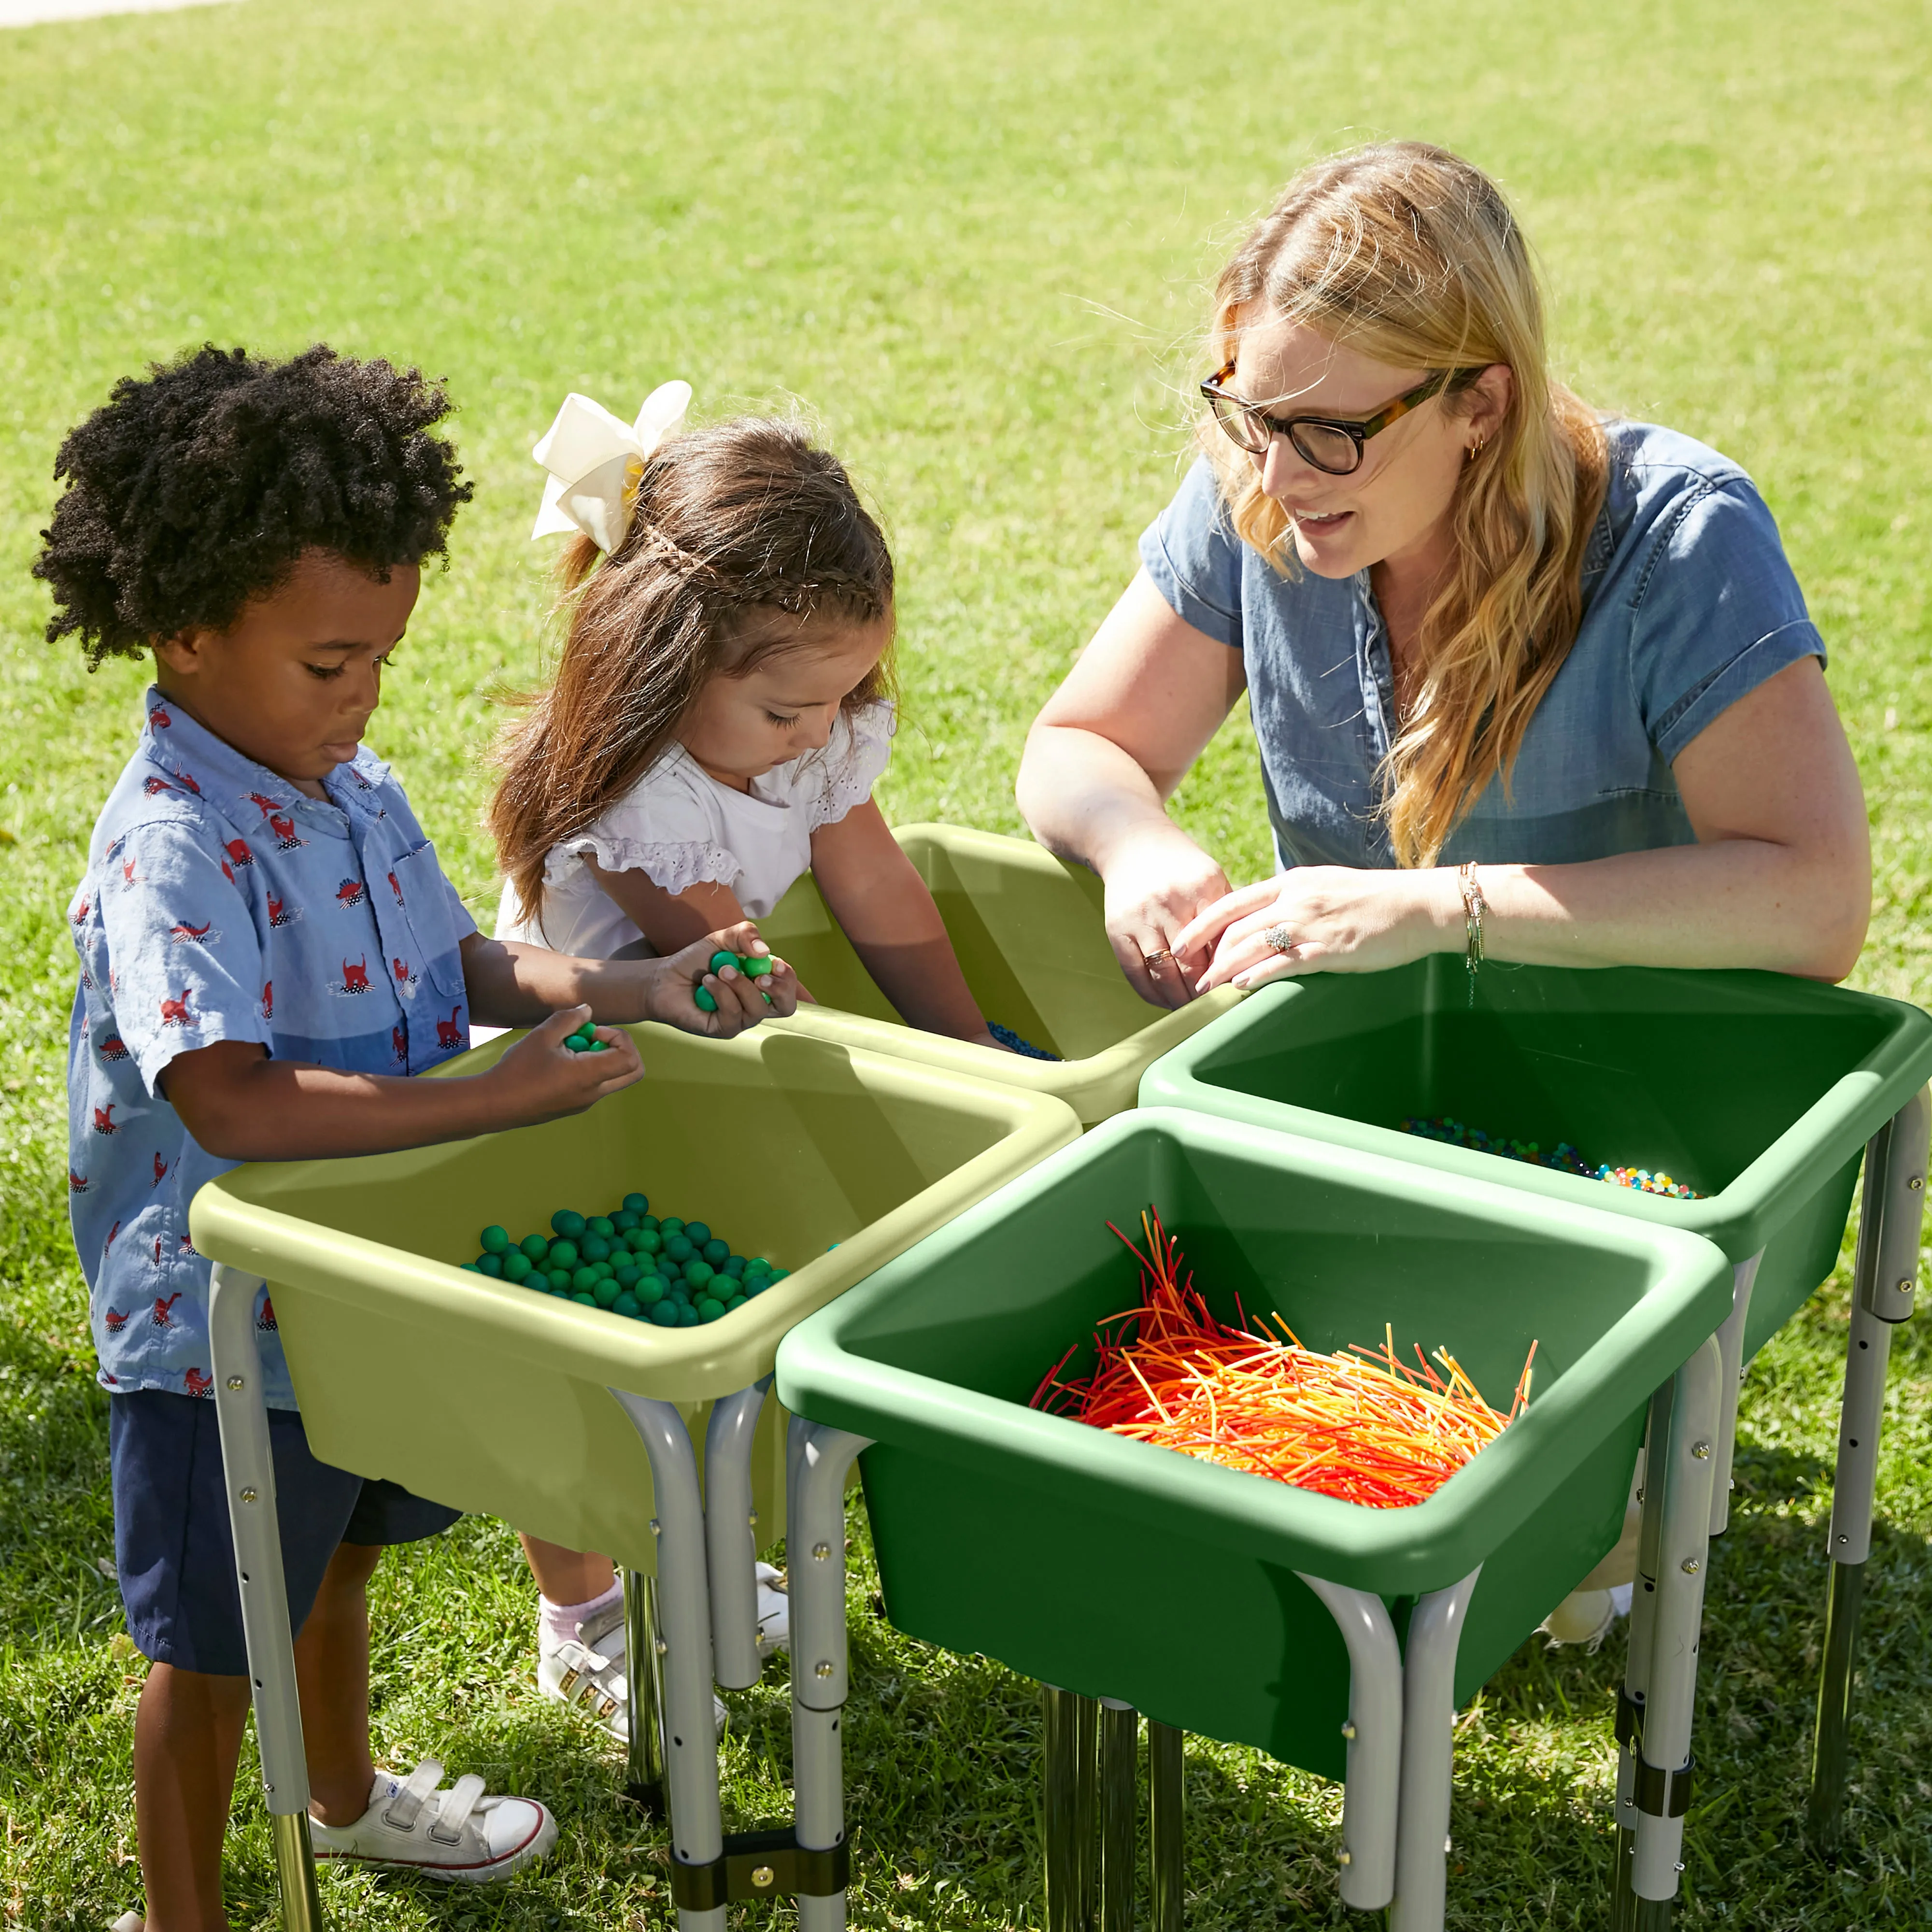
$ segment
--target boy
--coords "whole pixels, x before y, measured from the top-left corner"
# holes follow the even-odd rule
[[[608,1052],[572,1054],[562,1042],[580,1022],[659,1019],[722,1036],[795,1004],[796,982],[781,965],[764,983],[706,970],[717,946],[764,950],[746,926],[661,961],[593,963],[482,938],[444,877],[398,782],[358,742],[417,597],[422,562],[445,555],[448,524],[472,490],[435,428],[449,406],[440,388],[380,361],[358,364],[321,346],[280,364],[210,347],[117,388],[62,446],[56,471],[67,483],[34,572],[53,589],[50,641],[77,633],[90,654],[154,655],[140,745],[103,810],[69,919],[81,962],[69,1058],[70,1204],[110,1414],[117,1566],[131,1636],[152,1662],[136,1720],[136,1812],[149,1932],[220,1932],[221,1841],[250,1696],[206,1346],[209,1264],[190,1245],[188,1208],[199,1185],[238,1161],[366,1153],[423,1144],[578,1112],[644,1072],[629,1035],[601,1027]],[[369,1754],[366,1586],[383,1545],[436,1534],[455,1513],[320,1463],[308,1453],[266,1298],[258,1311],[319,1853],[478,1881],[506,1876],[550,1848],[556,1824],[536,1802],[486,1796],[473,1776],[446,1790],[433,1760],[401,1779],[377,1774]],[[434,1082],[410,1078],[466,1049],[470,1018],[534,1030],[484,1074]],[[692,994],[701,980],[718,1010],[700,1013]]]

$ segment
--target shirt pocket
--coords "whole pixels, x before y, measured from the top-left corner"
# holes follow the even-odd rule
[[[421,970],[436,992],[446,999],[462,999],[466,992],[460,948],[461,937],[453,913],[454,895],[440,869],[433,844],[425,841],[393,861],[387,888],[394,894],[412,938]]]

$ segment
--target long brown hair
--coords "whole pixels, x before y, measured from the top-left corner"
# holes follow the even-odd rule
[[[571,538],[559,562],[563,641],[554,678],[499,745],[500,781],[487,814],[502,868],[526,915],[541,918],[546,856],[624,796],[670,747],[691,706],[712,676],[746,675],[778,652],[812,645],[816,618],[869,625],[890,615],[895,577],[889,548],[842,464],[790,420],[745,418],[678,435],[661,444],[641,469],[630,530],[616,551],[604,558],[589,537]],[[848,712],[892,694],[890,647],[844,704]]]
[[[1526,242],[1499,188],[1480,170],[1448,152],[1419,142],[1369,146],[1316,164],[1296,176],[1216,279],[1209,349],[1216,368],[1232,360],[1243,323],[1282,316],[1394,366],[1458,370],[1503,363],[1513,371],[1514,393],[1506,417],[1462,472],[1453,503],[1455,560],[1424,616],[1418,653],[1420,682],[1382,772],[1386,823],[1399,864],[1430,865],[1484,784],[1508,776],[1532,716],[1566,658],[1582,619],[1582,561],[1604,490],[1607,450],[1600,421],[1547,370],[1543,298]],[[1286,512],[1262,492],[1256,466],[1205,422],[1201,428],[1238,532],[1284,572],[1291,567]],[[1443,406],[1467,409],[1467,397],[1450,394]]]

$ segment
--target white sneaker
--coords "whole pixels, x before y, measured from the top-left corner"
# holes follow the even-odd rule
[[[789,1647],[789,1606],[787,1580],[784,1574],[770,1564],[759,1562],[755,1566],[757,1586],[758,1642],[761,1659]]]
[[[538,1682],[542,1694],[578,1708],[627,1748],[630,1738],[626,1623],[622,1597],[578,1625],[578,1636],[549,1648],[548,1634],[540,1628]],[[714,1720],[721,1736],[728,1726],[728,1712],[714,1693]],[[786,1600],[779,1596],[776,1600],[782,1607]]]
[[[412,1869],[426,1876],[481,1884],[506,1878],[547,1854],[558,1836],[556,1820],[540,1802],[514,1797],[487,1796],[482,1778],[465,1774],[447,1792],[440,1789],[445,1768],[427,1758],[404,1780],[379,1772],[368,1810],[353,1825],[335,1828],[310,1818],[310,1837],[316,1857]]]
[[[1628,1614],[1633,1598],[1633,1585],[1622,1584],[1605,1588],[1579,1590],[1564,1599],[1549,1615],[1540,1628],[1552,1648],[1581,1644],[1592,1654],[1600,1648],[1618,1618]]]

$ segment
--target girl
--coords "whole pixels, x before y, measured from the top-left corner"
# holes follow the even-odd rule
[[[560,562],[565,640],[553,682],[508,736],[489,818],[506,878],[498,935],[585,956],[633,958],[670,952],[736,920],[765,916],[808,868],[868,971],[909,1025],[999,1046],[968,989],[933,901],[871,796],[891,754],[894,572],[886,544],[839,461],[789,421],[748,418],[676,435],[689,389],[675,383],[650,398],[632,430],[580,397],[570,398],[536,454],[553,474],[536,531],[572,530]],[[539,1682],[626,1736],[621,1599],[610,1561],[524,1538],[542,1592]],[[784,1602],[760,1565],[760,1632],[767,1648],[784,1640]]]

